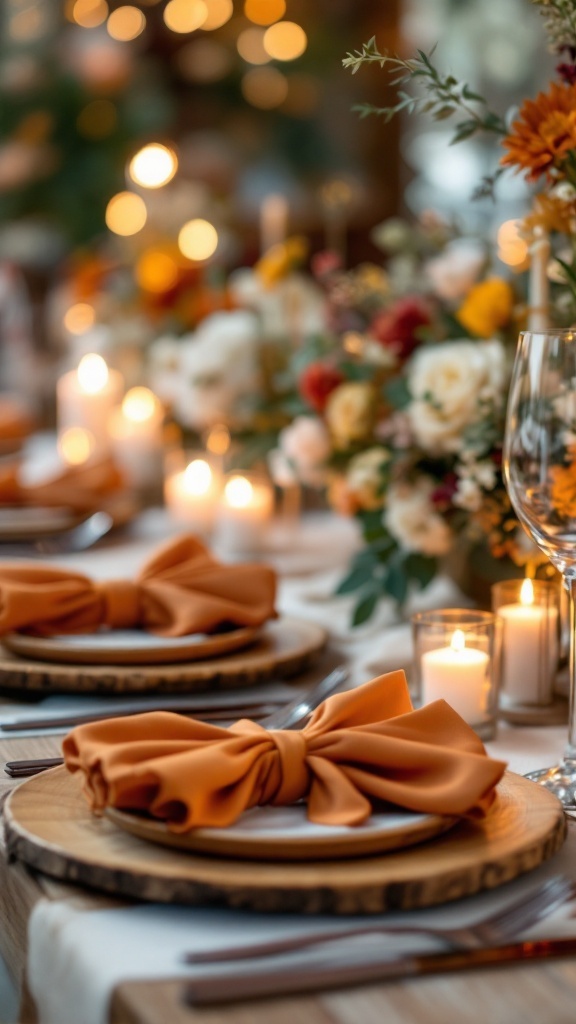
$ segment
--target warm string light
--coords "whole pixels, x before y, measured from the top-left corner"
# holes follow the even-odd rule
[[[198,218],[187,222],[181,229],[178,236],[178,245],[180,250],[185,257],[193,261],[200,262],[207,260],[215,253],[218,245],[218,234],[214,226],[206,220]]]
[[[96,394],[105,388],[109,378],[109,372],[107,364],[103,357],[95,353],[89,353],[80,360],[77,370],[78,383],[83,391],[88,394]]]
[[[143,228],[147,219],[147,210],[143,199],[134,193],[126,192],[116,194],[109,202],[106,208],[105,215],[106,224],[110,231],[121,236],[129,236],[135,234]]]
[[[94,326],[96,318],[95,310],[89,303],[76,303],[69,308],[64,315],[63,320],[64,327],[72,334],[77,335],[81,335]]]
[[[178,167],[178,161],[175,153],[171,148],[159,143],[150,143],[138,151],[131,159],[129,165],[129,174],[133,181],[143,187],[153,189],[160,188],[173,179]]]
[[[182,34],[192,32],[202,27],[208,16],[208,5],[202,0],[170,0],[165,8],[163,16],[166,26],[175,33]]]
[[[113,39],[123,42],[131,41],[139,36],[144,30],[146,26],[146,18],[143,12],[138,8],[131,6],[122,6],[112,11],[108,18],[106,25],[108,33]]]

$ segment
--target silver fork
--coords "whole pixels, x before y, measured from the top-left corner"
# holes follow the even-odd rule
[[[349,671],[343,666],[339,666],[308,692],[297,696],[294,700],[268,715],[259,719],[259,724],[269,730],[287,729],[292,728],[304,721],[313,710],[325,699],[339,688],[349,678]],[[5,767],[6,773],[15,777],[35,775],[43,771],[63,764],[63,758],[40,758],[8,762]],[[120,716],[110,712],[106,714],[70,717],[67,723],[67,727],[114,717],[123,717],[131,715],[132,711],[123,711]],[[227,720],[234,718],[234,710],[230,707]],[[46,727],[51,727],[55,723],[47,720]],[[22,719],[22,729],[26,729],[26,722]],[[202,713],[198,712],[197,717],[202,719]]]
[[[73,553],[85,550],[93,545],[110,531],[114,522],[111,515],[104,511],[97,511],[76,526],[53,536],[39,537],[29,542],[5,542],[0,545],[0,554],[4,557],[29,557],[37,554],[47,555]]]
[[[451,928],[416,925],[387,924],[382,922],[369,922],[353,928],[311,932],[300,937],[289,937],[266,943],[227,947],[213,951],[204,951],[186,954],[186,962],[195,964],[228,962],[267,957],[335,942],[357,936],[376,934],[396,935],[405,934],[430,936],[441,940],[450,950],[465,951],[486,947],[496,947],[507,943],[524,930],[565,903],[574,893],[574,883],[564,876],[556,876],[539,885],[530,892],[524,893],[504,909],[491,914],[471,925]]]

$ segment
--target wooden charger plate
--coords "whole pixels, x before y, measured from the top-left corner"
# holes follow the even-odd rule
[[[316,624],[289,617],[281,616],[262,627],[251,646],[236,652],[203,660],[153,665],[78,665],[26,659],[0,646],[0,690],[12,692],[43,693],[69,692],[78,693],[119,693],[126,694],[150,692],[175,693],[248,687],[276,675],[286,677],[306,670],[326,646],[327,632]]]
[[[4,807],[8,854],[49,875],[119,895],[154,901],[195,905],[226,905],[269,912],[368,914],[440,904],[501,885],[537,866],[558,851],[566,836],[566,822],[561,804],[549,791],[522,777],[508,772],[498,786],[498,798],[486,819],[460,822],[450,831],[426,843],[396,852],[337,861],[271,862],[220,858],[179,851],[146,842],[120,829],[108,818],[93,817],[81,792],[82,779],[61,767],[30,778],[11,793]]]
[[[17,632],[4,635],[2,642],[6,648],[16,654],[36,660],[63,663],[102,665],[139,665],[193,661],[229,653],[246,647],[254,641],[260,631],[260,627],[245,627],[214,634],[198,634],[172,638],[159,637],[141,630],[113,630],[92,634],[62,635],[50,637],[39,637]]]

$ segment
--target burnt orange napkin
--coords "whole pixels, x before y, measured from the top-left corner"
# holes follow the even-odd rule
[[[403,671],[397,671],[377,678],[356,689],[327,698],[302,731],[269,731],[246,719],[224,729],[167,712],[156,712],[79,726],[64,739],[63,750],[68,769],[85,773],[85,792],[94,812],[109,806],[144,811],[166,821],[171,831],[182,832],[201,826],[226,826],[237,820],[245,809],[262,804],[285,805],[306,798],[309,820],[326,825],[359,825],[371,815],[373,800],[382,800],[413,811],[449,815],[484,815],[495,798],[494,788],[504,772],[505,763],[490,759],[477,735],[444,700],[413,711]]]
[[[0,504],[32,505],[51,507],[65,507],[81,513],[101,508],[108,498],[121,490],[124,484],[123,477],[111,457],[103,456],[91,459],[78,466],[65,467],[57,476],[38,484],[28,485],[22,481],[19,466],[13,463],[0,468]]]
[[[54,567],[11,561],[0,562],[0,635],[16,630],[45,635],[96,631],[99,627],[122,628],[141,627],[157,635],[173,637],[199,632],[209,632],[224,624],[240,626],[258,626],[274,615],[275,573],[269,566],[248,564],[226,565],[218,562],[194,536],[186,535],[164,544],[133,581],[129,579],[94,581],[81,574]]]
[[[17,442],[22,441],[32,432],[33,426],[33,422],[31,417],[27,412],[18,402],[11,398],[6,396],[0,396],[0,442]]]

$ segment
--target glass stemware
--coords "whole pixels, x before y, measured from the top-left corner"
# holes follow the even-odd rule
[[[554,792],[566,808],[576,811],[576,635],[576,328],[572,330],[551,330],[521,333],[511,383],[504,443],[504,474],[510,501],[520,521],[561,574],[569,595],[570,615],[570,684],[568,741],[562,761],[554,767],[533,772],[528,776]]]

